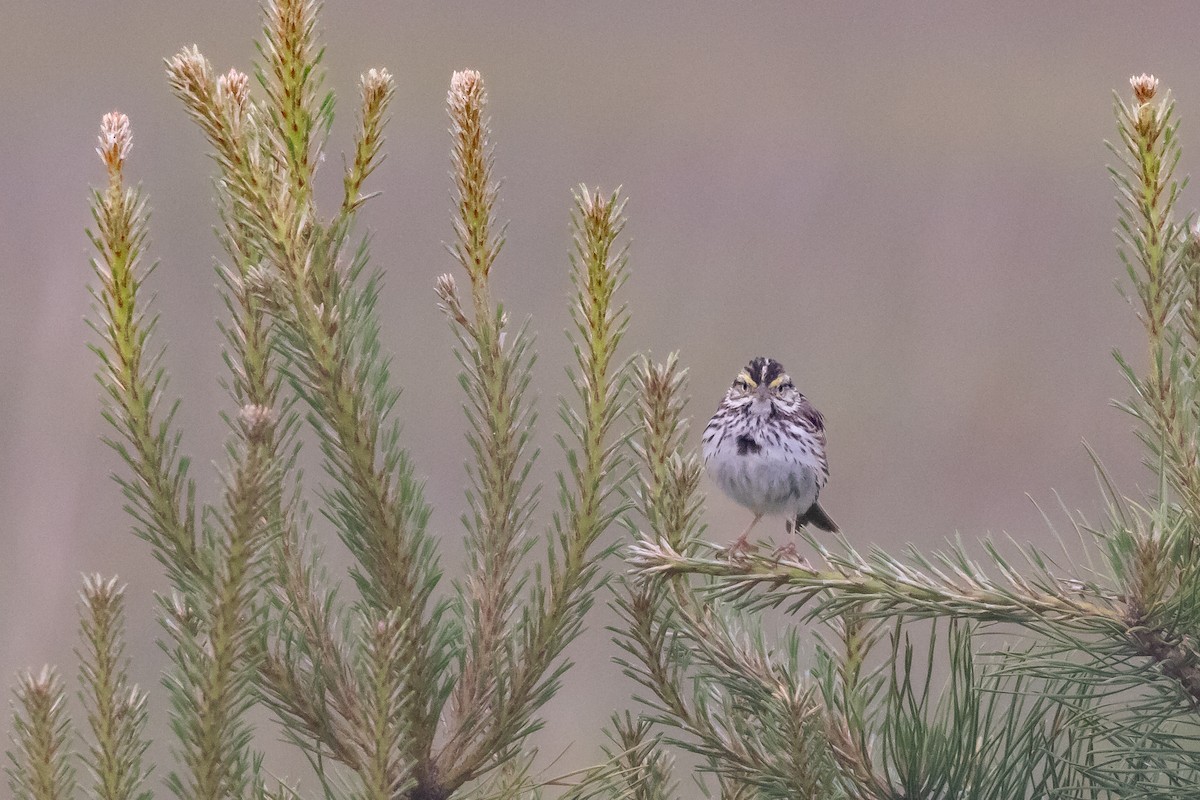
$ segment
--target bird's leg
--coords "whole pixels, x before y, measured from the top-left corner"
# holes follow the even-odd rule
[[[728,548],[727,553],[731,556],[747,554],[751,548],[748,542],[748,536],[756,524],[761,518],[763,514],[759,513],[754,516],[752,520],[733,545]]]
[[[796,561],[802,560],[797,550],[795,536],[797,527],[792,519],[788,519],[785,523],[785,529],[789,536],[789,542],[776,550],[774,554],[777,561],[782,561],[785,556],[790,556],[791,560]]]

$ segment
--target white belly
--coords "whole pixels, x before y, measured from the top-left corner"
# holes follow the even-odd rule
[[[818,465],[798,458],[767,457],[760,453],[739,454],[727,440],[705,454],[706,467],[713,480],[734,500],[757,514],[794,516],[808,510],[816,502],[819,490],[818,477],[820,473]]]

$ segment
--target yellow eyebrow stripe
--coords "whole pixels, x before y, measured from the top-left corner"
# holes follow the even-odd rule
[[[787,376],[785,375],[780,375],[780,376],[771,381],[768,388],[778,388],[786,380]]]
[[[751,386],[755,388],[758,384],[747,372],[743,371],[738,374],[738,379],[744,381]]]

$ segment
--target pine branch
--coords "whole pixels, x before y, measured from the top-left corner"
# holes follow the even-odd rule
[[[250,641],[262,633],[250,602],[261,576],[268,510],[278,483],[270,477],[274,464],[272,410],[252,404],[243,409],[239,425],[240,437],[229,449],[231,465],[223,508],[212,515],[217,529],[197,543],[189,521],[181,521],[178,511],[184,465],[174,466],[174,444],[167,446],[170,415],[161,423],[155,419],[159,379],[147,379],[141,368],[150,327],[141,328],[137,312],[141,279],[136,273],[137,249],[143,234],[145,213],[121,184],[121,168],[131,140],[127,119],[109,114],[102,128],[100,154],[109,171],[109,190],[97,199],[95,213],[100,228],[95,238],[106,268],[96,267],[102,285],[97,295],[105,311],[108,350],[96,349],[107,369],[100,377],[122,413],[112,416],[139,456],[126,455],[139,480],[126,483],[128,497],[141,501],[145,511],[133,510],[143,524],[142,533],[155,547],[191,619],[187,625],[167,625],[174,637],[178,671],[167,683],[174,689],[175,720],[189,777],[172,775],[171,783],[179,794],[214,799],[229,791],[243,792],[252,779],[243,714],[250,703]],[[190,484],[186,520],[194,519]]]
[[[15,693],[17,707],[14,712],[12,741],[17,751],[8,753],[12,765],[8,768],[9,784],[16,800],[70,800],[75,791],[75,776],[70,761],[69,743],[71,738],[70,724],[64,709],[66,699],[60,679],[50,667],[44,667],[36,676],[31,672],[22,675]]]
[[[227,479],[224,510],[218,516],[223,535],[216,544],[216,568],[211,598],[201,598],[201,640],[180,642],[177,651],[181,660],[196,660],[183,669],[175,702],[183,759],[191,775],[173,778],[180,796],[217,800],[229,795],[244,796],[257,780],[249,747],[250,733],[244,718],[253,701],[253,683],[257,673],[266,623],[262,604],[256,598],[267,575],[271,513],[278,505],[279,478],[271,473],[278,465],[273,459],[274,419],[272,410],[259,406],[246,406],[239,417],[242,440],[230,449],[231,473]],[[177,635],[190,635],[188,627],[173,626],[168,629]]]
[[[1073,774],[1072,762],[1081,756],[1081,740],[1071,738],[1066,703],[1089,701],[1088,690],[1068,680],[1038,679],[1010,669],[1014,661],[1035,656],[1033,651],[1007,651],[987,657],[977,655],[978,641],[968,624],[952,621],[944,638],[935,624],[922,654],[900,624],[895,625],[879,669],[864,684],[839,686],[836,655],[824,650],[817,666],[831,714],[831,734],[848,796],[855,798],[926,797],[968,797],[980,800],[1007,800],[1014,797],[1045,797],[1067,787],[1086,792],[1086,780]],[[934,671],[943,650],[951,678],[939,693]],[[867,709],[864,717],[848,709],[844,703]]]
[[[433,771],[442,790],[451,790],[511,756],[521,740],[540,725],[534,715],[554,693],[566,664],[556,664],[563,649],[578,633],[595,589],[598,567],[591,548],[619,511],[611,499],[624,473],[615,428],[623,410],[621,369],[613,362],[628,318],[613,296],[624,280],[625,254],[614,245],[623,227],[622,204],[616,194],[606,199],[583,188],[576,198],[576,371],[571,374],[580,394],[580,412],[564,406],[561,415],[576,439],[575,448],[565,448],[571,475],[560,478],[563,515],[556,516],[557,548],[551,549],[547,583],[538,578],[532,587],[532,607],[518,613],[518,594],[529,578],[520,566],[531,544],[521,540],[536,499],[536,490],[526,493],[523,485],[537,453],[525,455],[534,416],[524,397],[532,365],[524,327],[508,338],[506,316],[492,296],[489,277],[504,238],[495,231],[495,199],[485,89],[477,72],[455,73],[448,98],[454,138],[453,160],[457,187],[456,243],[450,248],[470,279],[470,311],[462,306],[453,276],[441,276],[437,285],[438,296],[459,340],[458,356],[465,370],[461,382],[468,395],[469,440],[479,466],[472,468],[471,516],[466,517],[471,574],[463,604],[473,615],[465,620],[467,647],[452,698],[452,724]]]
[[[288,194],[299,208],[306,208],[311,203],[312,178],[320,159],[321,141],[317,135],[327,131],[332,119],[332,95],[327,95],[319,104],[317,98],[322,76],[319,66],[324,50],[317,45],[316,18],[319,4],[310,0],[269,0],[263,7],[264,22],[259,50],[263,60],[258,79],[267,91],[271,135],[287,177]]]
[[[957,549],[934,564],[917,556],[915,565],[905,565],[878,551],[866,559],[843,541],[844,553],[835,553],[810,539],[830,566],[829,570],[817,570],[807,565],[753,557],[737,562],[681,555],[665,543],[640,542],[630,549],[630,564],[647,574],[667,576],[687,574],[706,575],[717,579],[713,594],[752,608],[785,605],[790,614],[802,611],[810,618],[830,619],[850,610],[869,618],[902,616],[910,618],[950,617],[1016,624],[1044,635],[1116,639],[1132,654],[1149,658],[1195,702],[1200,700],[1200,649],[1149,619],[1130,599],[1089,590],[1077,581],[1078,592],[1054,591],[1020,577],[1000,561],[1014,583],[1000,583],[987,578]]]
[[[248,444],[246,454],[263,468],[258,487],[242,480],[257,473],[255,469],[239,471],[229,489],[244,496],[230,499],[231,506],[242,506],[242,525],[253,519],[254,495],[262,495],[261,509],[269,529],[278,537],[274,558],[284,586],[294,590],[306,581],[298,555],[295,511],[282,501],[282,477],[293,465],[296,448],[289,443],[295,435],[297,419],[289,404],[280,400],[280,375],[274,357],[276,331],[262,287],[265,254],[277,251],[293,225],[287,220],[296,215],[296,197],[276,185],[274,139],[263,134],[259,123],[265,112],[250,98],[247,77],[235,69],[213,81],[209,63],[193,48],[168,61],[172,87],[213,143],[221,170],[218,205],[225,228],[221,240],[232,264],[220,271],[226,290],[224,296],[233,321],[224,332],[227,343],[225,361],[233,376],[230,392],[241,408],[230,447],[235,463],[237,447]],[[345,667],[335,661],[324,617],[310,608],[312,594],[299,590],[289,593],[284,609],[308,609],[306,630],[311,640],[326,643],[312,673],[305,673],[297,664],[282,662],[278,653],[266,652],[256,636],[245,641],[249,662],[259,664],[266,694],[280,718],[293,725],[288,736],[298,736],[301,730],[320,743],[353,767],[359,760],[350,728],[329,726],[322,698],[312,698],[312,687],[333,684],[341,712],[351,715],[357,691]],[[294,617],[284,612],[277,621],[282,639],[294,642],[297,637],[290,627]],[[295,14],[277,6],[274,13]],[[293,35],[277,31],[277,40]]]
[[[967,572],[950,559],[963,556],[958,551],[939,560],[937,567],[915,555],[917,566],[908,566],[877,550],[866,559],[842,540],[846,553],[836,553],[817,543],[830,563],[829,570],[818,570],[803,562],[753,556],[735,561],[682,555],[666,543],[642,540],[628,550],[632,567],[648,575],[703,575],[719,579],[712,592],[751,608],[785,605],[792,614],[813,604],[810,617],[832,618],[849,609],[871,617],[901,615],[923,617],[954,616],[991,622],[1067,624],[1081,631],[1111,633],[1120,628],[1118,608],[1103,597],[1037,591],[1031,586],[1016,586],[995,582],[975,572]],[[763,590],[761,595],[751,595],[752,590]]]
[[[467,529],[468,577],[462,602],[465,649],[460,673],[451,695],[451,733],[437,757],[437,772],[450,775],[452,785],[477,772],[492,756],[495,744],[486,741],[508,705],[506,677],[515,664],[512,639],[518,594],[527,577],[519,568],[533,541],[524,538],[537,498],[537,488],[527,491],[524,484],[538,454],[528,448],[536,416],[526,396],[532,369],[531,342],[524,326],[511,336],[505,330],[508,318],[492,297],[489,274],[504,241],[495,230],[494,206],[497,190],[491,179],[492,157],[485,111],[487,97],[482,78],[474,71],[455,72],[447,98],[453,144],[452,161],[457,193],[454,254],[470,280],[471,313],[462,310],[453,276],[443,275],[436,286],[459,343],[455,353],[464,370],[459,382],[467,393],[468,442],[475,457],[468,470],[472,486],[468,494],[469,514],[463,516]]]
[[[611,743],[602,747],[608,762],[588,770],[562,796],[564,800],[671,800],[678,795],[678,789],[672,777],[672,760],[666,752],[660,739],[652,733],[652,725],[644,720],[636,720],[627,712],[624,716],[614,714],[605,732]]]
[[[99,255],[91,263],[100,286],[92,291],[98,320],[90,323],[104,343],[91,348],[101,362],[97,378],[108,398],[105,416],[118,431],[118,437],[107,441],[130,466],[134,478],[116,478],[130,504],[126,507],[137,523],[134,531],[153,546],[155,555],[167,570],[173,585],[183,588],[206,584],[211,568],[198,550],[193,482],[187,478],[188,460],[179,455],[179,434],[171,430],[175,407],[159,416],[166,380],[157,366],[158,357],[145,352],[156,321],[145,316],[138,294],[149,271],[141,263],[148,213],[140,192],[124,186],[123,165],[133,143],[128,117],[115,111],[103,117],[98,152],[108,171],[108,189],[93,193],[92,212],[97,229],[89,235]]]
[[[360,93],[361,97],[359,126],[355,141],[355,154],[353,162],[347,167],[344,177],[344,194],[340,216],[347,217],[359,209],[370,198],[359,195],[363,184],[385,157],[380,151],[383,141],[383,129],[388,120],[387,111],[394,94],[394,84],[391,74],[386,70],[371,69],[360,77]]]
[[[1120,168],[1109,168],[1118,190],[1120,254],[1140,306],[1138,315],[1143,324],[1148,341],[1150,374],[1142,379],[1118,353],[1118,363],[1135,392],[1135,402],[1119,405],[1146,426],[1141,435],[1153,457],[1148,463],[1157,471],[1157,458],[1162,456],[1172,485],[1195,514],[1200,514],[1200,452],[1196,434],[1194,408],[1195,382],[1186,363],[1191,361],[1181,343],[1187,327],[1187,316],[1177,313],[1187,301],[1187,226],[1175,219],[1174,206],[1186,180],[1178,181],[1173,176],[1181,154],[1173,101],[1169,94],[1156,103],[1158,80],[1145,74],[1130,79],[1134,94],[1133,102],[1127,103],[1118,96],[1114,101],[1121,146],[1109,145],[1120,161]]]
[[[141,787],[150,771],[142,765],[142,757],[150,742],[145,735],[147,713],[146,696],[137,686],[130,686],[127,679],[128,663],[124,647],[124,587],[118,585],[116,578],[105,580],[97,575],[85,580],[82,596],[85,611],[81,616],[82,650],[76,651],[80,662],[80,681],[92,736],[88,754],[84,758],[93,778],[92,795],[100,800],[149,800],[151,793]]]
[[[366,603],[382,616],[403,608],[407,643],[397,650],[396,672],[410,682],[404,713],[413,715],[413,759],[432,741],[438,680],[447,633],[425,623],[426,606],[439,572],[424,530],[428,512],[405,453],[397,446],[397,427],[385,421],[397,395],[390,388],[387,361],[379,358],[374,305],[378,292],[378,276],[358,284],[366,262],[364,246],[341,265],[360,186],[375,164],[392,81],[387,71],[366,73],[359,144],[347,180],[348,200],[327,228],[319,224],[310,191],[332,112],[331,95],[318,102],[320,51],[316,43],[316,5],[302,0],[283,0],[266,5],[260,79],[267,93],[262,108],[238,92],[226,90],[196,50],[182,53],[168,64],[173,87],[211,141],[221,168],[228,217],[236,223],[228,235],[238,254],[249,253],[261,259],[234,276],[235,305],[249,324],[263,325],[263,313],[271,315],[291,387],[308,406],[335,486],[323,492],[327,513],[360,566],[354,578]],[[362,769],[367,741],[361,731],[348,743],[338,739],[337,729],[360,723],[362,691],[348,670],[325,613],[313,604],[318,593],[298,564],[293,512],[274,501],[266,517],[283,534],[289,554],[277,553],[278,569],[293,601],[300,603],[299,614],[282,613],[275,622],[284,642],[297,643],[301,633],[288,627],[296,621],[318,644],[311,674],[279,660],[292,644],[263,656],[269,696],[283,720],[298,723],[311,739]],[[277,409],[270,358],[246,351],[246,355],[268,408]],[[295,692],[299,686],[332,686],[330,697],[317,690]]]
[[[263,657],[262,677],[266,699],[283,723],[289,738],[319,761],[322,753],[329,753],[340,762],[357,771],[364,769],[363,754],[369,750],[359,681],[350,665],[349,646],[337,632],[347,627],[334,617],[335,593],[322,589],[314,566],[304,563],[296,539],[284,536],[276,556],[280,586],[277,591],[279,617],[277,642]]]
[[[530,718],[555,693],[567,664],[557,663],[563,650],[580,632],[598,584],[599,560],[592,548],[622,510],[614,497],[623,483],[625,470],[620,452],[623,438],[613,431],[623,412],[623,370],[613,363],[628,319],[624,307],[615,304],[615,292],[623,284],[626,265],[625,253],[615,245],[624,225],[623,206],[616,193],[607,198],[583,189],[576,196],[575,302],[577,337],[571,337],[577,356],[577,370],[569,373],[580,394],[580,409],[576,412],[564,403],[560,413],[577,442],[575,448],[565,447],[570,477],[559,474],[561,513],[555,516],[556,546],[550,550],[546,581],[535,580],[531,613],[523,616],[510,682],[510,701],[493,726],[491,748],[501,749],[509,739],[522,736],[541,725]]]
[[[364,697],[363,728],[369,735],[360,773],[364,786],[364,797],[370,800],[392,800],[410,789],[404,778],[412,774],[412,765],[404,763],[405,740],[409,733],[404,727],[408,720],[396,711],[412,701],[405,694],[407,681],[405,676],[396,672],[393,665],[401,661],[397,650],[404,645],[403,627],[407,624],[394,613],[365,626],[365,640],[363,649],[362,682],[369,690]]]

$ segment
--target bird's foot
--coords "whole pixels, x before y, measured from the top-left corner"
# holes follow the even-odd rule
[[[778,547],[773,554],[776,560],[781,561],[785,558],[789,558],[793,560],[799,559],[800,557],[794,541],[790,541],[788,544]]]
[[[744,559],[752,553],[758,546],[749,542],[747,534],[743,534],[731,545],[726,550],[726,556],[731,561]]]
[[[773,556],[778,564],[786,564],[796,566],[808,570],[813,570],[807,559],[798,552],[794,541],[775,549]]]

